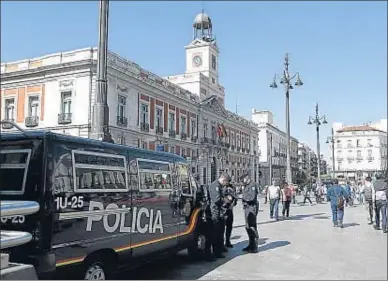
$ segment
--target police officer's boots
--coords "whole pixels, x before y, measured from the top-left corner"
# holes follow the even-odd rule
[[[259,249],[258,251],[258,240],[257,238],[255,239],[254,240],[252,244],[252,248],[248,251],[251,253],[258,253]]]
[[[233,248],[233,246],[230,241],[230,239],[227,239],[225,245],[227,248]]]

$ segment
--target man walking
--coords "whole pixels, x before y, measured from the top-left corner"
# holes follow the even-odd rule
[[[372,192],[373,190],[372,199],[374,200],[376,209],[376,222],[375,228],[376,230],[380,230],[380,219],[383,232],[386,233],[388,232],[387,225],[387,200],[388,186],[386,180],[382,179],[381,175],[377,173],[375,182],[373,183],[373,187]]]
[[[222,252],[223,248],[222,238],[224,233],[223,232],[223,216],[222,212],[223,200],[223,189],[229,182],[229,177],[226,173],[222,173],[219,178],[215,181],[209,186],[210,204],[210,209],[212,220],[213,231],[212,240],[213,255],[217,258],[223,258]]]
[[[327,196],[327,201],[331,203],[332,216],[333,226],[335,227],[340,226],[338,227],[343,228],[344,209],[345,201],[349,200],[349,196],[348,194],[342,186],[338,185],[338,179],[334,179],[333,182],[333,186],[332,186],[328,189]]]
[[[242,251],[247,251],[251,253],[258,253],[258,242],[259,236],[257,228],[257,217],[259,206],[257,197],[258,195],[258,189],[251,180],[248,174],[244,173],[240,179],[244,185],[242,197],[243,206],[245,218],[245,225],[246,229],[249,239],[249,243]]]
[[[267,196],[268,200],[270,203],[270,219],[273,219],[275,215],[275,219],[278,220],[278,208],[280,196],[280,188],[277,184],[275,180],[274,180],[270,186],[268,188]]]
[[[312,200],[311,202],[310,196],[311,188],[307,186],[306,185],[304,192],[304,198],[303,205],[306,204],[306,200],[307,200],[311,203],[309,204],[312,205]]]
[[[281,191],[281,199],[283,208],[282,213],[283,219],[287,218],[285,217],[289,218],[290,207],[292,198],[292,191],[287,182],[285,182],[282,190]]]
[[[367,177],[365,180],[365,182],[363,188],[363,195],[367,208],[368,208],[369,220],[368,224],[371,225],[373,224],[374,205],[373,194],[373,190],[372,181],[371,177]]]

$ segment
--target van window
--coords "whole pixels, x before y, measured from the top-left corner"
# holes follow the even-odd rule
[[[189,170],[187,165],[183,164],[177,164],[177,167],[178,177],[180,180],[182,190],[182,194],[188,195],[192,195],[190,183]]]
[[[128,191],[128,186],[127,165],[125,156],[112,154],[101,153],[86,151],[72,150],[74,174],[74,188],[75,192],[124,192]]]
[[[170,191],[172,188],[171,175],[170,164],[167,162],[156,161],[152,160],[138,159],[138,163],[140,182],[139,190],[144,192],[159,191]]]
[[[15,194],[19,195],[23,194],[25,189],[26,181],[31,154],[31,149],[18,149],[12,150],[0,149],[0,180],[1,178],[0,187],[0,194]]]

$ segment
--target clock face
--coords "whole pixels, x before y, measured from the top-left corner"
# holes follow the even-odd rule
[[[197,67],[201,65],[202,63],[202,59],[201,57],[197,55],[198,56],[194,56],[193,59],[193,64]]]

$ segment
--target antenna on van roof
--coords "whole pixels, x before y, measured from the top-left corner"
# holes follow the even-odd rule
[[[0,123],[4,129],[10,129],[14,127],[16,128],[25,135],[28,136],[27,132],[19,126],[13,121],[9,120],[3,120],[1,121],[0,122]]]

